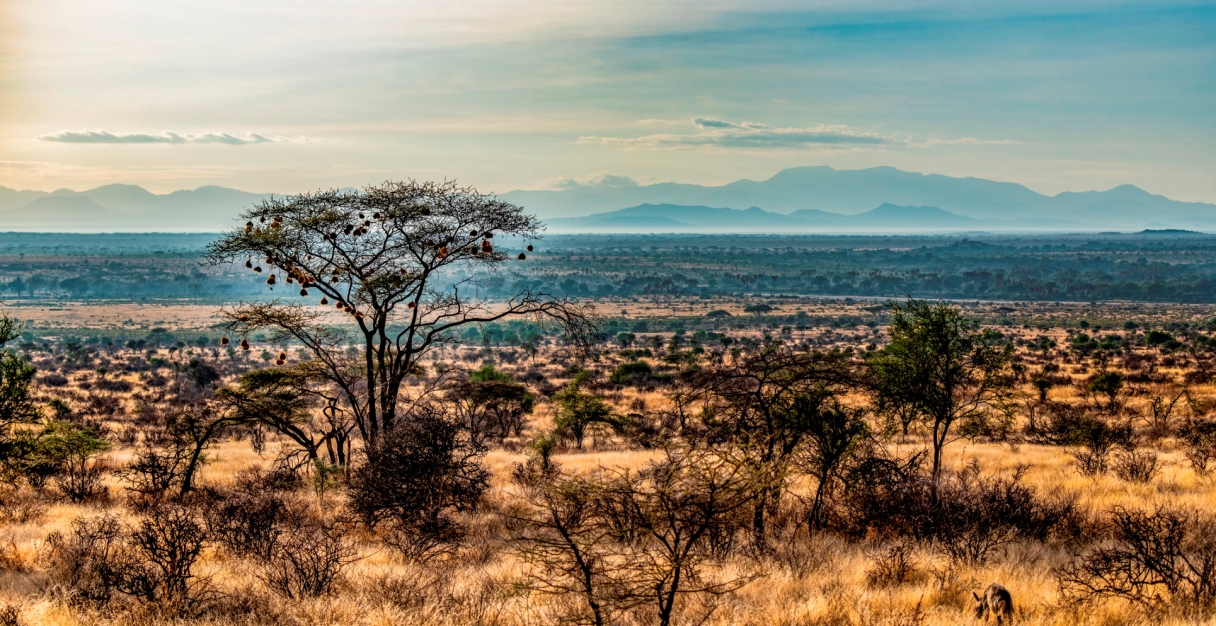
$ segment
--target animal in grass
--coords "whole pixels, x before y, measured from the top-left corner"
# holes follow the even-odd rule
[[[1009,591],[1001,585],[994,583],[988,586],[983,597],[973,592],[973,596],[975,600],[975,618],[987,621],[990,615],[995,616],[997,624],[1003,624],[1012,621],[1014,609],[1012,597]]]

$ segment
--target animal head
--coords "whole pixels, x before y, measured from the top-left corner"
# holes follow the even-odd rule
[[[974,610],[976,619],[983,619],[986,615],[988,609],[988,605],[985,599],[979,596],[977,593],[973,592],[973,597],[975,601],[975,605]]]

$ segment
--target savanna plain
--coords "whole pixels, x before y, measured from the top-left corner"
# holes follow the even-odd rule
[[[378,313],[360,298],[384,285],[325,295],[358,282],[352,271],[317,271],[283,253],[243,252],[276,245],[274,211],[292,228],[290,207],[266,207],[265,220],[222,237],[239,255],[224,256],[210,238],[101,247],[96,236],[39,241],[6,234],[0,408],[0,624],[588,624],[933,625],[997,622],[1102,625],[1211,623],[1216,598],[1216,297],[1209,287],[1211,237],[1174,234],[961,238],[574,237],[509,243],[474,231],[472,243],[429,242],[420,257],[439,266],[467,251],[482,273],[446,275],[408,307],[425,315],[456,315],[444,293],[478,284],[478,307],[459,310],[468,322],[436,334],[384,397],[401,321],[365,335]],[[1011,615],[979,611],[993,582],[1012,594]],[[563,305],[555,309],[512,295],[545,292]],[[360,246],[379,233],[369,212]]]

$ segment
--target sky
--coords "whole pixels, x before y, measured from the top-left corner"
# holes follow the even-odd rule
[[[1017,182],[1044,193],[1106,189],[1126,182],[1180,200],[1216,202],[1216,2],[1159,0],[1155,2],[922,0],[731,1],[469,0],[456,3],[371,0],[127,0],[87,1],[0,2],[0,186],[22,189],[85,189],[109,183],[136,183],[158,193],[213,184],[260,192],[288,193],[401,179],[455,179],[490,193],[621,181],[720,184],[742,178],[763,179],[788,166],[821,165],[850,169],[888,165],[905,170]]]

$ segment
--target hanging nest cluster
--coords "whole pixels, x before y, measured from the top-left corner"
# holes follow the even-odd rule
[[[361,319],[364,317],[363,313],[347,303],[339,299],[334,302],[335,308],[348,314],[353,316],[356,319]],[[322,304],[327,304],[327,300],[323,298],[322,300]]]
[[[495,250],[492,241],[494,234],[491,230],[482,231],[472,230],[467,234],[474,241],[464,247],[456,247],[451,239],[435,243],[430,246],[438,260],[446,259],[455,252],[467,254],[474,257],[493,254]],[[336,226],[337,230],[321,232],[321,237],[335,245],[341,235],[357,237],[367,234],[375,222],[381,223],[390,218],[378,210],[369,216],[361,212],[356,214],[357,220]],[[300,284],[300,297],[307,297],[310,289],[325,281],[325,277],[318,278],[296,268],[289,263],[278,263],[272,254],[265,257],[265,264],[272,268],[279,265],[283,271],[282,280],[288,284]],[[335,308],[360,320],[365,314],[340,298],[336,298],[332,303]],[[334,268],[328,282],[336,285],[344,279],[342,268]],[[250,258],[245,261],[245,267],[259,274],[264,270]],[[275,273],[270,273],[265,282],[272,288],[281,280]],[[282,228],[283,220],[282,216],[273,216],[270,222],[271,228]],[[426,217],[431,215],[430,208],[422,207],[417,210],[417,216]],[[258,226],[248,220],[244,226],[247,233],[253,232]],[[323,295],[319,300],[320,306],[330,306],[331,300]],[[403,278],[410,278],[410,273],[408,269],[402,267],[399,271]],[[519,261],[527,260],[527,256],[523,251],[516,256]],[[411,309],[417,308],[417,302],[410,302],[406,305]],[[248,350],[248,342],[242,338],[242,349]],[[268,218],[262,215],[258,221],[264,225]],[[535,248],[529,243],[525,251],[532,252]],[[228,338],[224,338],[225,346]]]

